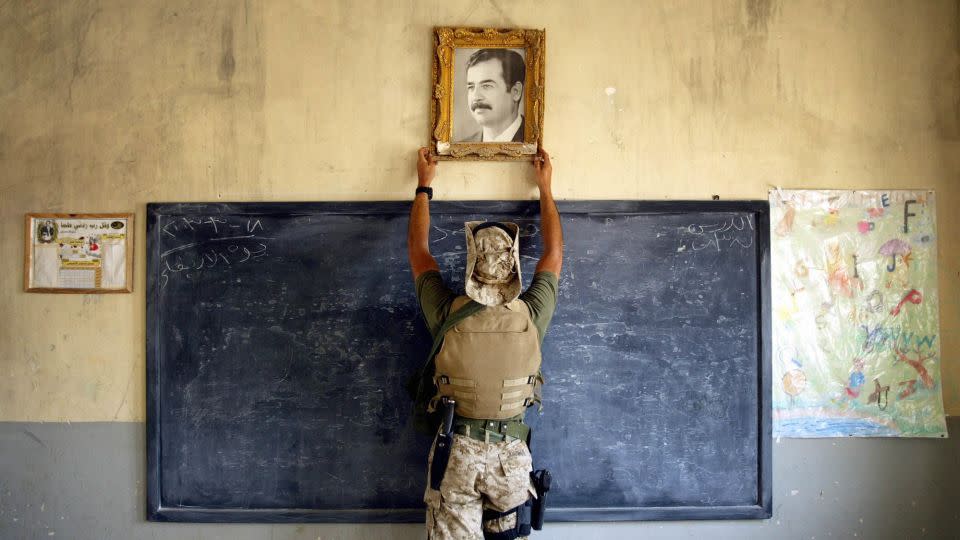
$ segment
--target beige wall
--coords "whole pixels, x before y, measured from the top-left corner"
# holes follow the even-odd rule
[[[408,199],[414,186],[413,151],[426,141],[433,25],[461,25],[547,28],[547,99],[545,145],[555,156],[555,192],[560,199],[765,198],[769,188],[933,188],[938,192],[941,318],[944,396],[949,414],[960,415],[960,249],[955,241],[960,201],[960,8],[956,2],[761,1],[556,1],[124,2],[0,2],[0,332],[0,421],[144,420],[144,214],[147,201]],[[137,212],[138,226],[135,293],[128,295],[45,295],[22,293],[22,215],[27,211]],[[438,199],[528,198],[534,195],[526,164],[442,163],[435,186]]]

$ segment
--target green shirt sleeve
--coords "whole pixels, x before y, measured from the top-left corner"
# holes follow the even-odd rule
[[[539,332],[540,339],[542,343],[556,308],[558,293],[558,278],[553,272],[542,271],[535,274],[531,284],[526,291],[519,296],[529,307],[532,319]]]
[[[435,270],[429,270],[418,276],[415,283],[417,296],[423,315],[431,336],[435,336],[446,319],[456,295],[444,282],[440,273]]]

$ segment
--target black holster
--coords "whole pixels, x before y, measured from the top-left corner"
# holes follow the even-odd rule
[[[552,482],[552,477],[549,471],[544,469],[531,472],[531,479],[537,494],[537,498],[533,503],[531,511],[531,525],[533,530],[541,530],[543,525],[546,506],[546,493],[550,490]]]
[[[484,530],[484,540],[512,540],[530,535],[533,530],[542,530],[546,501],[546,495],[551,486],[552,478],[548,470],[543,469],[531,472],[530,476],[537,494],[537,499],[530,498],[521,505],[504,512],[499,512],[489,509],[483,511],[482,521],[486,522],[516,513],[516,522],[513,529],[500,532],[489,532]]]
[[[490,509],[483,510],[482,521],[487,522],[507,516],[516,512],[516,520],[514,528],[499,532],[490,532],[484,529],[483,533],[485,540],[513,540],[519,537],[529,536],[531,532],[532,499],[528,499],[526,502],[505,512],[500,512]]]
[[[441,426],[434,445],[433,454],[433,458],[430,470],[430,485],[431,489],[438,490],[445,475],[451,452],[452,442],[453,444],[452,429],[455,405],[455,401],[446,397],[442,397],[441,402],[443,421]]]

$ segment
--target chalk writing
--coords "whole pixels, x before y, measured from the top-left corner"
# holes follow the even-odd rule
[[[262,222],[259,219],[249,218],[238,223],[232,223],[224,217],[210,216],[206,217],[182,217],[173,219],[162,227],[161,231],[168,236],[175,238],[179,238],[188,231],[194,231],[206,229],[207,233],[212,230],[215,235],[220,232],[221,226],[226,231],[231,230],[236,232],[238,230],[248,233],[252,233],[258,229],[263,230]]]
[[[163,289],[174,276],[181,276],[190,279],[205,271],[218,267],[225,268],[262,258],[268,254],[268,244],[273,238],[255,233],[266,231],[260,219],[250,218],[234,218],[215,216],[205,217],[185,217],[175,218],[161,228],[162,233],[185,242],[160,253],[161,266],[160,271],[160,288]]]
[[[179,255],[164,259],[160,274],[161,280],[161,289],[166,286],[171,276],[180,275],[190,278],[206,269],[212,269],[218,266],[231,266],[260,258],[267,255],[267,245],[259,241],[256,246],[249,247],[232,244],[223,249],[210,249],[195,253]]]
[[[687,250],[698,251],[706,249],[714,249],[719,252],[723,248],[748,248],[753,246],[753,222],[749,217],[737,216],[720,223],[710,224],[692,224],[686,227],[678,227],[680,242],[676,252],[682,252]]]

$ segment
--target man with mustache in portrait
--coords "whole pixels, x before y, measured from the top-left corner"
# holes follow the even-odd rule
[[[466,70],[467,92],[467,102],[474,120],[481,126],[479,130],[460,142],[523,142],[524,134],[524,118],[520,111],[520,105],[523,95],[525,72],[524,58],[517,52],[507,49],[479,49],[468,58]]]

